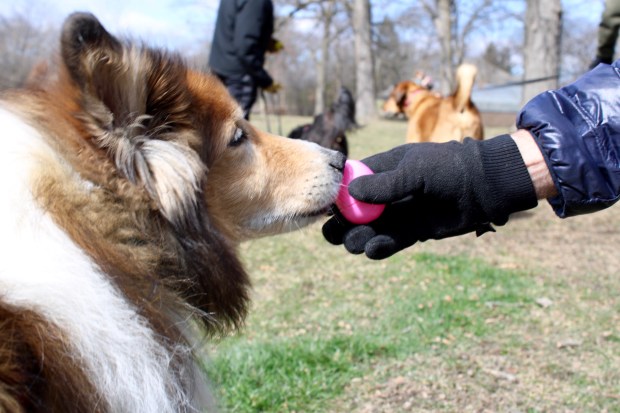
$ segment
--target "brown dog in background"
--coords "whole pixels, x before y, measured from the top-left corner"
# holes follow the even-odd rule
[[[384,104],[383,108],[384,112],[399,113],[404,113],[408,119],[407,142],[444,142],[452,140],[462,140],[466,137],[471,137],[480,141],[483,137],[483,129],[480,113],[470,98],[477,70],[475,66],[468,64],[462,64],[457,70],[457,86],[455,91],[451,96],[443,97],[431,91],[427,88],[411,81],[404,81],[397,84]]]

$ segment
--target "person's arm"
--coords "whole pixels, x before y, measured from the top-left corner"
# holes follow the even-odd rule
[[[535,192],[538,199],[547,199],[557,195],[557,190],[555,186],[548,167],[542,154],[532,135],[524,129],[520,129],[511,134],[511,135],[517,146],[533,183]]]
[[[620,199],[620,60],[610,65],[601,65],[588,72],[574,82],[559,89],[545,92],[538,95],[526,104],[518,115],[516,123],[518,129],[525,129],[532,135],[545,160],[558,193],[548,199],[556,214],[562,218],[601,210],[612,205]]]
[[[323,234],[328,241],[334,244],[343,244],[350,253],[365,253],[369,258],[382,259],[418,242],[455,236],[473,232],[479,235],[493,230],[492,225],[505,225],[512,213],[529,209],[537,206],[537,195],[526,161],[535,159],[527,140],[518,133],[516,138],[525,150],[523,154],[514,138],[506,134],[483,141],[467,139],[462,143],[454,141],[446,143],[420,143],[403,145],[362,160],[375,174],[356,178],[348,186],[349,193],[355,198],[363,202],[387,204],[385,210],[378,219],[366,225],[351,225],[337,214],[323,226]],[[531,161],[532,166],[540,164]]]
[[[493,230],[492,225],[505,225],[512,213],[535,207],[538,199],[547,199],[558,194],[544,157],[532,135],[527,130],[518,130],[510,135],[503,135],[483,141],[466,140],[462,143],[453,141],[448,143],[423,143],[403,145],[363,160],[376,174],[357,178],[350,183],[348,189],[353,197],[365,202],[386,204],[386,209],[378,219],[366,225],[351,225],[337,214],[323,226],[323,235],[332,244],[343,244],[351,254],[365,253],[369,258],[382,259],[416,243],[430,239],[441,239],[473,232],[479,235]]]
[[[273,32],[273,9],[271,1],[258,1],[249,1],[242,7],[237,16],[235,27],[235,49],[238,57],[245,69],[254,79],[259,87],[264,88],[269,86],[273,83],[273,79],[263,67],[265,54]]]
[[[492,229],[491,225],[504,225],[511,214],[536,206],[538,199],[547,199],[559,217],[595,212],[610,206],[620,199],[620,60],[610,66],[599,66],[571,84],[560,89],[544,92],[528,102],[517,117],[517,132],[482,141],[469,140],[439,144],[423,143],[404,145],[362,160],[376,173],[354,179],[348,186],[349,193],[359,201],[387,204],[384,212],[377,220],[365,225],[352,225],[337,215],[323,225],[323,235],[332,244],[343,244],[350,253],[364,253],[372,259],[382,259],[416,243],[431,239],[439,239],[474,232],[479,235]]]

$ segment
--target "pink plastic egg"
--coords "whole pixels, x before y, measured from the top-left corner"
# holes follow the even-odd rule
[[[356,224],[366,224],[378,218],[386,206],[382,204],[371,204],[360,201],[354,198],[349,194],[348,187],[349,183],[354,179],[360,176],[374,174],[370,168],[360,161],[354,160],[347,160],[344,168],[342,185],[336,200],[336,205],[344,217],[350,222]]]

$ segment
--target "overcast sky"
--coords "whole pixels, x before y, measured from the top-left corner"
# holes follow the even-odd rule
[[[75,11],[89,11],[96,15],[107,29],[116,35],[129,36],[144,40],[153,45],[177,49],[200,47],[211,38],[219,0],[51,0],[1,0],[0,5],[0,15],[9,16],[16,13],[23,14],[30,19],[43,25],[59,26],[67,15]]]
[[[90,11],[98,17],[107,29],[116,35],[126,35],[146,41],[150,44],[183,51],[195,51],[211,39],[219,0],[0,0],[0,15],[9,16],[15,13],[20,13],[43,25],[59,26],[66,15],[74,11]],[[597,25],[600,18],[603,0],[563,0],[565,14],[588,25]],[[415,0],[402,1],[375,0],[372,2],[379,5],[377,12],[389,12],[404,6]],[[511,4],[520,4],[515,0],[511,0]]]

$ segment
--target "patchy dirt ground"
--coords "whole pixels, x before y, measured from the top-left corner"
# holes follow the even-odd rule
[[[496,265],[518,268],[545,269],[557,276],[575,274],[588,275],[588,283],[592,281],[590,277],[595,274],[604,275],[620,273],[620,209],[615,207],[593,214],[563,219],[558,218],[547,203],[543,201],[535,209],[514,215],[506,226],[496,228],[497,232],[484,235],[477,239],[473,236],[448,239],[419,246],[423,250],[446,254],[464,254],[484,259]]]
[[[620,206],[599,213],[562,220],[557,217],[545,202],[537,208],[513,218],[507,226],[498,228],[495,234],[486,234],[478,239],[468,236],[419,245],[416,250],[448,254],[463,254],[479,258],[503,268],[518,269],[531,273],[541,295],[538,305],[534,304],[528,310],[526,321],[518,325],[510,325],[498,335],[485,341],[472,338],[471,342],[436,349],[437,356],[416,354],[395,364],[377,367],[374,373],[351,384],[350,391],[333,410],[364,413],[403,412],[620,412],[620,236]],[[453,353],[445,358],[445,352]]]
[[[620,252],[620,205],[595,214],[561,220],[557,218],[548,204],[544,201],[536,209],[514,216],[507,225],[481,237],[465,236],[417,245],[415,251],[468,256],[482,259],[501,268],[514,269],[527,273],[540,295],[539,303],[526,307],[523,323],[503,323],[501,333],[482,339],[471,338],[468,342],[456,342],[450,346],[438,346],[432,353],[414,354],[404,360],[375,366],[373,373],[352,382],[343,397],[329,409],[334,413],[451,412],[563,413],[620,412]],[[350,140],[352,157],[359,159],[400,144],[406,129],[406,122],[384,121],[369,125],[356,133]],[[490,137],[511,131],[513,116],[489,119],[485,118],[485,136]],[[487,320],[499,323],[503,320]]]

